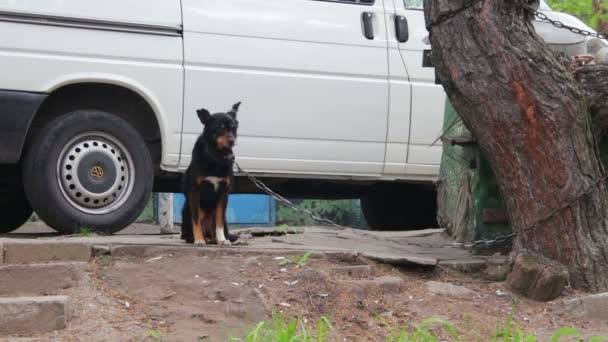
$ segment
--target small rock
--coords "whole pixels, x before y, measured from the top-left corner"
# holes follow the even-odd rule
[[[249,257],[244,260],[245,265],[249,265],[258,264],[259,257]]]
[[[495,293],[496,295],[500,297],[505,296],[509,295],[507,294],[509,293],[499,290],[498,289]]]
[[[152,258],[145,261],[146,262],[150,262],[160,260],[164,258],[161,256],[158,257]]]
[[[346,266],[340,266],[332,267],[332,272],[352,277],[361,278],[366,278],[371,276],[371,267],[368,265],[350,265]]]
[[[377,277],[370,280],[361,280],[353,281],[353,283],[359,285],[366,290],[370,290],[375,288],[379,288],[383,290],[388,292],[399,293],[403,285],[403,281],[400,277],[390,276],[384,276],[380,277]]]
[[[391,317],[393,316],[393,312],[391,311],[387,311],[382,313],[379,315],[382,317]]]
[[[100,245],[96,245],[92,247],[92,252],[93,256],[111,255],[111,251],[109,246]]]
[[[288,272],[287,271],[287,269],[286,268],[282,268],[278,271],[282,273]]]
[[[542,301],[548,301],[559,297],[564,289],[569,279],[569,274],[567,268],[562,264],[544,257],[535,255],[518,255],[514,262],[512,271],[508,276],[507,281],[507,285],[510,290],[531,299]]]
[[[608,322],[608,292],[601,293],[569,299],[563,301],[563,309],[564,313],[570,316],[592,320],[595,320],[599,322]]]
[[[446,283],[434,281],[427,282],[427,287],[430,292],[435,294],[459,298],[471,298],[476,295],[476,292],[469,289],[465,287],[456,285],[450,283]]]

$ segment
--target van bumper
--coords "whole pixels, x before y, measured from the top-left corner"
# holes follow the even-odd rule
[[[0,90],[0,164],[11,164],[18,163],[20,159],[27,134],[31,123],[42,102],[46,99],[48,95],[39,93],[15,91]]]

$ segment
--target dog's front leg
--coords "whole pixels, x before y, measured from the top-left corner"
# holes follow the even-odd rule
[[[194,245],[206,245],[206,240],[203,233],[203,227],[205,219],[205,211],[200,208],[200,194],[198,190],[190,192],[189,196],[191,213],[192,221],[192,225],[194,240]]]
[[[224,229],[226,221],[225,213],[227,204],[228,194],[223,194],[220,199],[216,208],[215,214],[216,240],[219,245],[231,245],[230,241],[226,239],[226,237],[224,233]]]

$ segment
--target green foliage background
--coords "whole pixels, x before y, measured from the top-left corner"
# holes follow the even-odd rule
[[[608,4],[606,0],[600,0],[602,11],[596,11],[593,4],[593,0],[547,0],[548,4],[552,7],[553,10],[568,13],[576,16],[585,22],[586,24],[595,29],[599,28],[601,22],[608,23],[608,13],[605,12],[608,8]]]
[[[290,200],[299,207],[310,211],[319,217],[326,218],[344,226],[348,226],[358,228],[366,228],[366,224],[361,211],[359,200],[319,200],[308,199],[304,200]],[[277,202],[277,224],[285,224],[289,226],[296,226],[319,225],[310,216],[296,211]]]

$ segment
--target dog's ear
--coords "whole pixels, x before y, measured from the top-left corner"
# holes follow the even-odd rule
[[[227,114],[231,116],[235,119],[236,119],[237,113],[239,108],[241,104],[241,102],[237,102],[239,103],[234,104],[232,108]]]
[[[210,112],[205,109],[204,109],[200,108],[202,109],[197,110],[197,114],[202,124],[205,125],[207,124],[211,116]]]

